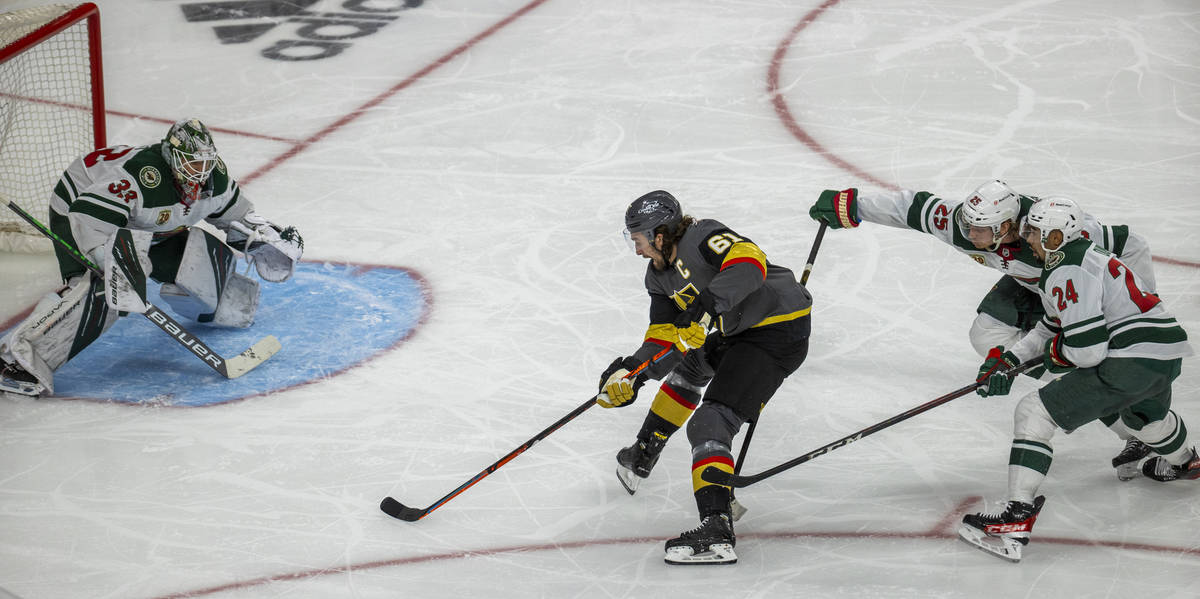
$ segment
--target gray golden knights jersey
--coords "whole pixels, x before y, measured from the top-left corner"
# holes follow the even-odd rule
[[[1045,341],[1061,330],[1063,357],[1079,367],[1093,367],[1108,357],[1168,360],[1193,355],[1186,333],[1158,297],[1145,291],[1142,279],[1111,252],[1086,239],[1078,239],[1065,245],[1062,252],[1050,252],[1041,278],[1040,295],[1047,314],[1033,331],[1011,349],[1023,362],[1043,353]]]
[[[1031,248],[1022,240],[1015,243],[1002,245],[994,251],[979,250],[965,237],[957,224],[962,201],[951,202],[925,191],[900,190],[888,192],[859,193],[856,201],[858,215],[861,220],[899,228],[909,228],[930,234],[981,264],[1006,274],[1030,291],[1037,292],[1042,268]],[[1095,217],[1085,213],[1081,235],[1117,255],[1142,277],[1146,291],[1153,292],[1156,288],[1149,247],[1145,239],[1130,232],[1126,225],[1104,226]],[[1021,209],[1018,219],[1023,219],[1037,198],[1020,195]]]
[[[645,285],[651,299],[649,325],[642,347],[633,355],[640,360],[647,359],[663,347],[671,346],[676,341],[672,321],[705,289],[713,296],[718,328],[723,336],[735,335],[751,329],[791,321],[807,316],[811,309],[811,296],[796,280],[791,270],[768,262],[764,253],[750,240],[740,236],[716,220],[699,220],[691,225],[676,245],[676,259],[663,271],[656,270],[652,264],[647,266]]]
[[[70,220],[70,231],[55,230],[58,235],[69,233],[76,248],[87,254],[96,250],[120,227],[154,232],[156,241],[205,220],[223,229],[246,214],[253,206],[241,194],[236,182],[229,177],[224,163],[219,160],[198,200],[188,207],[182,204],[168,164],[161,154],[159,143],[146,146],[111,146],[94,151],[74,161],[66,170],[53,191],[50,202],[52,224],[64,216]]]

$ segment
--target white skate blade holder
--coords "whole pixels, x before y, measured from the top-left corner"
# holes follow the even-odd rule
[[[620,482],[626,491],[631,495],[635,493],[643,479],[637,476],[633,471],[618,465],[616,469],[616,474]]]
[[[1015,539],[1003,536],[992,536],[972,526],[961,524],[958,530],[959,537],[965,542],[977,548],[1001,558],[1014,563],[1020,562],[1024,545]]]
[[[725,543],[711,544],[706,551],[695,553],[693,547],[687,546],[674,547],[666,550],[664,560],[667,564],[678,565],[719,565],[734,564],[738,561],[732,545]]]

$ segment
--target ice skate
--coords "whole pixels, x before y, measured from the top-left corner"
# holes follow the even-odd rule
[[[1116,470],[1118,479],[1122,481],[1132,480],[1141,474],[1140,461],[1150,453],[1151,449],[1136,438],[1131,438],[1126,441],[1124,449],[1112,459],[1112,465]]]
[[[1168,482],[1181,479],[1192,480],[1200,478],[1200,457],[1193,447],[1189,459],[1182,465],[1178,466],[1170,464],[1164,457],[1157,456],[1143,463],[1142,472],[1147,477],[1160,482]]]
[[[656,463],[667,440],[665,435],[655,432],[648,441],[637,440],[634,444],[619,451],[616,458],[618,464],[616,471],[618,479],[629,494],[634,494],[643,479],[647,478]]]
[[[0,391],[11,394],[38,398],[45,388],[37,379],[18,364],[0,359]]]
[[[667,541],[665,545],[665,562],[669,564],[683,565],[733,564],[738,560],[733,549],[736,543],[732,522],[728,513],[709,514],[703,518],[699,527],[685,532],[678,537]]]
[[[1045,500],[1044,496],[1038,496],[1032,504],[1014,501],[1009,501],[1004,512],[1000,514],[977,513],[965,515],[958,531],[959,536],[967,543],[1012,562],[1021,561],[1023,547],[1028,544],[1031,530]]]

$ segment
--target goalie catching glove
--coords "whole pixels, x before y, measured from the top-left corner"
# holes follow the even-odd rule
[[[283,282],[290,278],[303,253],[303,240],[295,227],[282,228],[253,212],[249,212],[240,220],[230,224],[226,241],[233,248],[244,253],[248,261],[254,264],[260,277],[269,282]]]
[[[976,389],[977,394],[983,397],[995,395],[1007,395],[1011,388],[1013,376],[1007,373],[1013,368],[1020,364],[1020,360],[1012,351],[1005,351],[1004,346],[997,346],[990,350],[984,362],[980,367],[976,381],[980,383],[987,382]]]

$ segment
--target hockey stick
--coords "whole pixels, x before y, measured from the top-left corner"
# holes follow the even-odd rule
[[[237,378],[266,361],[281,349],[281,343],[272,335],[266,336],[238,355],[231,358],[226,358],[215,352],[166,313],[142,298],[148,308],[143,315],[218,373],[229,379]],[[63,249],[74,259],[102,280],[105,274],[83,254],[13,202],[9,201],[7,206]]]
[[[806,284],[811,272],[824,235],[828,225],[825,221],[821,219],[819,228],[815,238],[803,272],[799,282],[802,286]],[[740,474],[750,442],[756,428],[757,418],[750,422],[735,464],[733,473],[735,477]],[[748,509],[739,503],[731,492],[731,507],[735,521],[740,519]]]
[[[501,467],[594,405],[598,395],[590,398],[572,411],[491,465],[480,472],[445,496],[423,509],[406,506],[390,496],[385,497],[380,504],[380,509],[388,515],[401,520],[413,522],[423,518]],[[660,351],[623,377],[630,380],[646,368],[664,357],[674,350],[674,345]]]
[[[701,474],[701,478],[707,482],[739,488],[751,485],[811,460],[836,449],[844,446],[938,406],[970,393],[986,384],[986,379],[959,389],[833,442],[804,455],[788,461],[758,474],[743,476],[722,471],[714,467],[707,467]],[[1014,376],[1034,366],[1041,364],[1043,358],[1039,357],[1018,365],[1007,371],[1010,376]]]

